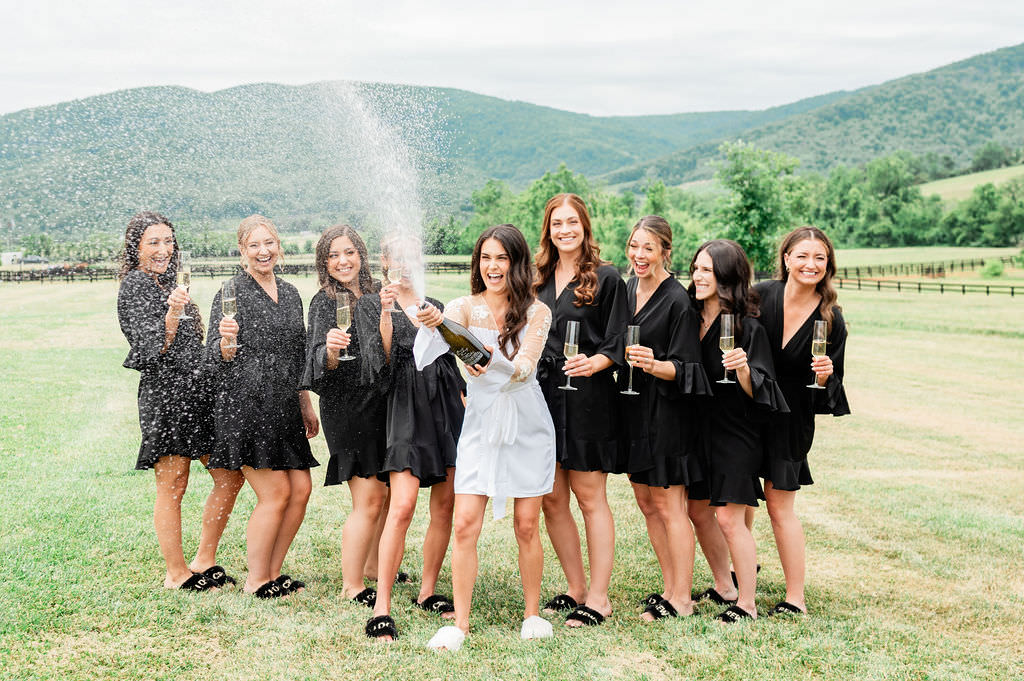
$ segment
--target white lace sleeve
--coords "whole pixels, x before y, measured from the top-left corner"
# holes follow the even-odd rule
[[[464,296],[455,299],[448,303],[444,310],[444,316],[464,326],[468,327],[469,317],[469,310],[471,303],[468,297]]]
[[[518,382],[526,381],[533,373],[545,346],[552,319],[551,312],[545,304],[536,300],[527,311],[527,323],[521,347],[513,362],[515,368],[511,380]]]

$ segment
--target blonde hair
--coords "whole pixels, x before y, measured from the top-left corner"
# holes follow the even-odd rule
[[[255,230],[260,227],[265,227],[278,243],[279,251],[278,262],[282,262],[284,255],[280,236],[276,227],[270,219],[258,214],[254,214],[243,219],[239,225],[237,232],[237,239],[239,248],[241,264],[244,270],[247,265],[246,259],[244,253],[244,242],[251,234]]]

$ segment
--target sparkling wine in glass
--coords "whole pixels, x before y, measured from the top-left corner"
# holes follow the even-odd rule
[[[720,320],[720,340],[719,347],[723,354],[727,353],[735,348],[734,338],[734,315],[722,313]],[[725,370],[723,379],[718,380],[717,383],[727,384],[736,383],[728,377],[728,370]]]
[[[190,286],[191,264],[191,258],[189,252],[185,251],[179,251],[178,255],[176,271],[176,280],[177,286],[183,288],[187,293]],[[176,317],[180,320],[188,320],[193,318],[186,314],[185,309]]]
[[[563,353],[566,359],[570,359],[578,354],[578,345],[579,325],[579,321],[568,321],[566,324],[566,330],[563,348]],[[571,386],[571,377],[566,375],[566,384],[558,387],[563,390],[572,391],[576,391],[577,388]]]
[[[336,309],[336,322],[339,329],[347,333],[351,325],[351,307],[347,304],[343,304],[339,299]],[[348,348],[346,347],[343,355],[339,356],[339,361],[348,361],[356,359],[356,356],[348,354]]]
[[[229,279],[222,284],[221,295],[222,313],[224,318],[233,320],[237,313],[237,303],[235,285],[234,281]],[[237,337],[234,337],[230,344],[225,345],[225,348],[238,348]]]
[[[815,359],[826,356],[827,323],[823,320],[815,320],[814,325],[811,347],[812,358]],[[805,387],[813,389],[825,389],[824,386],[819,385],[817,379],[817,374],[815,374],[811,384]]]
[[[633,373],[634,361],[630,358],[629,347],[639,344],[639,337],[640,327],[636,325],[628,325],[626,335],[626,360],[629,365],[629,381],[628,388],[620,393],[626,395],[638,395],[639,393],[633,390],[632,381],[633,383]]]

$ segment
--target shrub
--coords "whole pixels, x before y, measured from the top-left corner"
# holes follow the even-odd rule
[[[993,278],[1001,276],[1004,271],[1003,263],[999,260],[990,260],[985,263],[981,273],[983,278]]]

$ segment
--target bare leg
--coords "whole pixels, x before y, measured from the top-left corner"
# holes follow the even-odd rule
[[[778,490],[773,487],[770,481],[766,481],[765,486],[766,501],[776,543],[786,582],[786,601],[806,612],[804,588],[805,582],[805,541],[801,523],[794,510],[796,492]]]
[[[243,589],[247,593],[255,592],[259,587],[272,579],[272,556],[291,493],[291,483],[287,471],[276,471],[269,469],[256,469],[246,466],[242,468],[245,478],[256,493],[257,502],[247,525],[247,555],[248,573]]]
[[[667,591],[665,597],[682,616],[692,614],[693,604],[691,596],[695,546],[694,533],[685,514],[685,488],[680,485],[667,488],[657,487],[649,487],[650,495],[665,528],[667,540],[666,550],[668,571],[663,575]]]
[[[583,603],[587,597],[587,582],[582,560],[582,550],[577,526],[569,507],[569,472],[562,469],[560,465],[556,464],[553,488],[552,492],[543,497],[542,506],[547,533],[564,572],[567,582],[566,593],[578,602]]]
[[[387,486],[376,478],[366,478],[354,477],[347,481],[352,498],[352,510],[344,524],[342,538],[342,567],[343,593],[348,598],[352,598],[364,589],[363,579],[369,553],[378,546],[375,536],[379,539],[377,528],[387,493]],[[374,569],[376,569],[376,556],[374,556]]]
[[[271,557],[271,577],[275,579],[280,576],[285,557],[295,536],[303,521],[312,486],[310,470],[305,469],[286,470],[290,483],[290,493],[288,501],[274,545]]]
[[[744,522],[748,530],[752,531],[754,523],[756,509],[755,507],[747,506],[745,511],[744,518]]]
[[[714,588],[724,599],[731,600],[737,598],[737,590],[732,581],[729,568],[729,549],[716,517],[715,509],[709,505],[708,500],[691,500],[687,504],[688,513],[703,552],[713,576]]]
[[[608,591],[614,559],[614,522],[606,495],[606,484],[607,474],[599,471],[584,472],[580,471],[569,471],[570,485],[580,507],[584,519],[588,548],[588,555],[590,571],[590,586],[585,605],[607,617],[613,611],[608,597]],[[567,622],[567,626],[583,626],[573,620]]]
[[[738,583],[738,597],[737,606],[756,617],[755,593],[756,583],[756,545],[752,534],[745,524],[744,519],[746,505],[729,503],[722,507],[718,507],[716,511],[717,518],[728,545]]]
[[[377,581],[378,565],[379,545],[380,537],[384,527],[389,508],[391,495],[390,489],[385,485],[387,491],[383,505],[381,507],[367,555],[364,567],[364,577],[373,581]]]
[[[466,494],[457,494],[455,498],[453,559],[452,564],[452,576],[455,611],[455,625],[468,634],[472,596],[478,570],[478,562],[477,545],[483,523],[487,500],[487,496]]]
[[[200,538],[196,553],[189,567],[196,572],[201,572],[216,564],[216,553],[224,530],[232,512],[239,492],[245,481],[243,472],[224,469],[208,469],[213,481],[213,487],[204,505]],[[207,463],[208,457],[202,457],[203,464]]]
[[[667,550],[668,541],[664,522],[658,510],[651,497],[650,488],[645,484],[632,483],[633,492],[639,508],[644,517],[650,542],[660,566],[664,581],[663,598],[669,593],[668,575],[672,574],[668,562],[669,558]]]
[[[407,470],[398,472],[391,472],[390,477],[391,498],[388,514],[380,540],[378,564],[379,568],[378,575],[377,597],[373,612],[374,616],[388,615],[390,611],[392,587],[404,552],[406,535],[415,511],[419,488],[419,480]],[[390,637],[378,637],[378,641],[391,641]]]
[[[516,498],[514,509],[514,528],[519,550],[519,567],[524,596],[524,620],[531,616],[539,615],[540,595],[543,571],[543,552],[539,532],[539,521],[543,497]]]
[[[423,545],[423,573],[417,602],[421,602],[436,592],[438,578],[451,537],[454,502],[453,482],[455,469],[449,467],[447,479],[443,482],[436,484],[431,488],[430,503],[430,518]],[[441,616],[449,620],[455,617],[454,613],[445,613]],[[399,566],[396,566],[396,575]]]
[[[154,525],[159,546],[166,565],[164,588],[177,588],[192,576],[192,572],[185,563],[182,547],[181,514],[181,502],[187,486],[191,461],[188,457],[168,456],[159,459],[154,465],[156,484],[156,495],[154,507]]]

